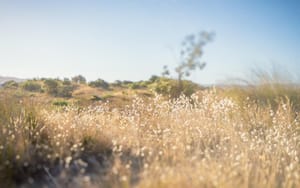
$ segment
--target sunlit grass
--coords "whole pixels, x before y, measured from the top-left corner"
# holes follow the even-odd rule
[[[253,70],[246,80],[242,79],[233,80],[233,84],[228,86],[223,93],[225,96],[230,97],[243,106],[243,102],[247,99],[254,101],[259,105],[267,106],[271,106],[273,109],[277,109],[279,104],[283,101],[290,104],[294,111],[300,111],[300,86],[297,80],[291,73],[285,72],[277,68],[274,68],[269,71],[259,69]]]
[[[146,101],[137,96],[132,103],[124,108],[113,108],[107,103],[85,107],[70,106],[58,108],[46,108],[28,100],[19,101],[13,97],[1,98],[0,105],[1,114],[0,151],[0,174],[1,182],[8,187],[21,185],[28,187],[46,185],[54,186],[85,187],[258,187],[300,187],[300,150],[300,129],[298,112],[294,111],[290,100],[280,100],[275,108],[271,105],[262,105],[248,97],[242,104],[214,90],[206,90],[193,95],[191,98],[182,97],[175,100],[166,100],[159,95]]]

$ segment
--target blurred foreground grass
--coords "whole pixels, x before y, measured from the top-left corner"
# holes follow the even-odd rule
[[[22,93],[2,92],[0,99],[0,177],[1,187],[82,187],[254,187],[288,187],[293,188],[300,187],[300,91],[298,86],[284,83],[272,82],[240,87],[213,88],[201,90],[188,97],[182,97],[175,99],[169,99],[160,95],[149,95],[147,99],[137,96],[129,103],[121,108],[116,108],[108,102],[98,102],[92,105],[79,106],[74,104],[53,106],[42,102],[33,96],[23,97]]]

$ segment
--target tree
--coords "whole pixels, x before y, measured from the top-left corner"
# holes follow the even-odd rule
[[[77,76],[72,77],[72,81],[76,83],[85,84],[86,82],[86,78],[81,75],[77,75]]]
[[[186,36],[182,43],[182,47],[180,53],[180,59],[179,64],[175,69],[175,73],[177,74],[178,88],[177,95],[180,95],[183,89],[183,84],[182,80],[186,77],[190,76],[191,72],[192,71],[196,70],[198,67],[201,71],[206,65],[206,63],[201,60],[201,58],[203,54],[203,48],[207,43],[212,41],[214,37],[215,34],[212,32],[203,31],[199,33]],[[167,76],[171,74],[170,73],[168,66],[164,66],[164,70],[162,74],[163,76]]]

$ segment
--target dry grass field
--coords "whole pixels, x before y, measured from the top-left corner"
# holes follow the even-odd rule
[[[238,187],[267,188],[276,187],[295,188],[300,187],[300,117],[295,102],[286,97],[277,97],[276,104],[259,102],[256,98],[234,91],[235,93],[214,89],[208,89],[197,92],[190,97],[181,97],[177,99],[167,99],[159,95],[145,99],[136,96],[129,105],[125,105],[121,108],[114,108],[107,102],[98,102],[92,105],[83,107],[72,105],[64,107],[53,107],[42,105],[33,98],[21,99],[12,95],[2,94],[0,100],[0,173],[1,187],[138,187],[153,187],[157,188],[170,187]]]

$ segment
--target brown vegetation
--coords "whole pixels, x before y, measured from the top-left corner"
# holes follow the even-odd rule
[[[167,99],[160,95],[144,99],[136,95],[131,102],[121,108],[111,105],[109,101],[99,101],[89,106],[79,106],[72,102],[69,106],[56,107],[49,105],[43,105],[34,97],[19,97],[3,92],[0,99],[0,121],[1,125],[0,138],[0,172],[1,184],[7,187],[38,187],[45,185],[52,187],[300,187],[300,153],[299,149],[300,137],[299,113],[294,107],[297,101],[292,102],[287,98],[276,97],[277,105],[265,104],[258,103],[258,98],[247,97],[247,92],[236,94],[227,90],[209,89],[201,91],[189,97],[181,97],[177,99]],[[122,93],[112,95],[120,97]]]

